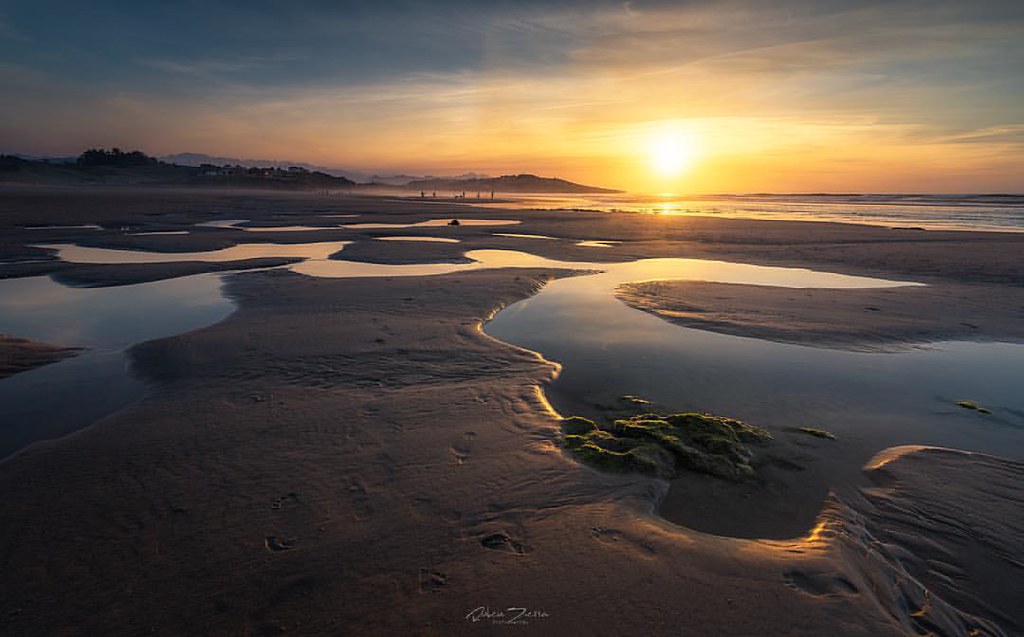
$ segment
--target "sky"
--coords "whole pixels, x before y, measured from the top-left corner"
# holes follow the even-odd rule
[[[333,2],[274,1],[218,2],[5,1],[0,6],[0,152],[71,156],[90,146],[138,149],[153,155],[193,152],[222,156],[299,161],[378,174],[534,173],[647,193],[781,192],[1024,192],[1024,2],[983,0],[910,2],[783,1],[579,2],[535,1]]]

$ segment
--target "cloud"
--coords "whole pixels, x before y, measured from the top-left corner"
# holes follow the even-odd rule
[[[956,163],[927,157],[922,149],[977,163],[984,152],[1021,165],[1019,104],[1023,102],[1024,10],[1008,3],[826,2],[724,2],[499,3],[482,8],[470,2],[365,4],[346,14],[336,4],[270,3],[164,8],[77,8],[67,20],[101,16],[84,36],[63,23],[17,19],[47,46],[8,48],[10,63],[0,73],[14,98],[0,105],[6,143],[67,146],[73,152],[83,144],[139,146],[160,154],[188,150],[245,156],[287,156],[322,163],[360,163],[368,169],[483,170],[552,165],[587,180],[586,170],[618,175],[637,170],[636,141],[661,122],[679,122],[701,132],[706,165],[737,172],[743,155],[789,169],[813,156],[817,173],[902,162],[933,166]]]
[[[936,143],[977,144],[994,144],[1020,147],[1024,151],[1024,124],[1013,124],[987,127],[970,130],[966,130],[944,135],[937,135],[933,138]]]

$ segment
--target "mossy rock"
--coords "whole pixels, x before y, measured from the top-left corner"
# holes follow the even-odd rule
[[[627,447],[616,445],[619,449],[609,449],[592,440],[588,440],[574,449],[575,455],[584,462],[596,468],[612,472],[628,472],[633,471],[667,477],[674,475],[673,467],[674,463],[672,455],[656,445],[650,444],[643,444]]]
[[[733,419],[697,413],[683,413],[670,415],[644,414],[606,424],[598,424],[583,418],[575,417],[563,420],[563,445],[582,461],[600,469],[612,471],[637,471],[671,478],[681,469],[704,473],[730,480],[741,480],[754,476],[752,464],[753,453],[747,444],[765,443],[773,438],[767,431]]]
[[[563,433],[571,435],[578,435],[587,433],[597,428],[596,424],[589,419],[578,416],[572,416],[562,420],[561,427]]]
[[[771,441],[772,437],[770,433],[764,429],[747,424],[735,419],[698,413],[684,413],[664,416],[666,421],[676,427],[703,431],[712,434],[732,438],[738,442],[751,443],[759,443]]]

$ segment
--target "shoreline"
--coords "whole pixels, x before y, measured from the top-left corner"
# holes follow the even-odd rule
[[[239,306],[227,319],[195,331],[134,346],[137,369],[156,386],[148,396],[73,436],[36,445],[0,464],[0,486],[9,496],[0,560],[10,594],[1,622],[20,634],[44,634],[74,625],[91,632],[158,626],[166,630],[379,630],[460,634],[477,630],[463,616],[477,606],[530,605],[552,615],[531,625],[543,632],[628,630],[640,623],[675,627],[680,612],[693,620],[693,635],[714,618],[723,632],[790,630],[844,634],[901,634],[918,620],[946,627],[991,627],[965,593],[945,592],[955,605],[927,608],[919,579],[933,571],[901,572],[890,554],[874,565],[859,557],[860,525],[898,529],[898,520],[877,511],[880,502],[924,502],[941,513],[941,490],[926,480],[939,456],[930,451],[907,454],[888,464],[889,489],[868,506],[856,492],[839,494],[815,519],[833,533],[770,541],[714,537],[673,525],[648,512],[663,486],[645,476],[601,474],[576,463],[550,442],[557,422],[537,390],[556,370],[541,357],[486,336],[478,327],[504,305],[531,295],[545,281],[570,272],[520,269],[463,272],[418,279],[317,279],[276,269],[226,275],[227,291]],[[759,258],[777,258],[771,243],[747,243],[764,228],[705,222],[681,224],[685,239],[651,237],[652,230],[616,219],[563,219],[490,209],[462,214],[521,217],[523,232],[571,234],[624,241],[616,251],[602,251],[490,236],[488,230],[465,229],[460,250],[517,246],[538,254],[585,259],[725,253],[750,246]],[[960,477],[962,503],[987,477],[1020,471],[1019,464],[969,453],[943,465],[946,474]],[[778,234],[814,247],[827,261],[837,232],[857,246],[872,239],[873,231],[816,230],[791,225]],[[431,258],[451,246],[367,241],[368,258]],[[991,239],[975,239],[995,272],[969,273],[1004,280],[1022,266],[993,253]],[[897,261],[929,276],[964,276],[924,255]],[[633,613],[598,603],[608,581],[616,581]],[[121,245],[159,246],[176,237],[117,237]],[[879,599],[869,582],[890,577],[898,596]],[[257,239],[237,231],[213,230],[213,243]],[[367,213],[372,220],[430,215],[412,211]],[[109,267],[131,280],[136,265]],[[53,598],[68,601],[60,610],[40,601]],[[999,604],[1013,627],[1022,619]],[[706,242],[717,231],[720,244]]]
[[[211,214],[195,211],[196,204],[213,205],[221,217],[267,221],[286,220],[292,224],[321,220],[320,211],[331,209],[360,212],[364,221],[379,222],[465,216],[500,217],[519,220],[518,233],[548,235],[564,241],[542,242],[494,236],[489,228],[461,228],[472,238],[454,246],[392,246],[391,254],[382,246],[374,246],[378,261],[417,257],[418,253],[451,255],[474,249],[524,247],[541,256],[583,261],[671,256],[683,256],[787,267],[814,267],[842,273],[884,277],[895,274],[922,279],[943,278],[963,282],[985,282],[1024,287],[1024,266],[1013,254],[1024,249],[1024,233],[1003,232],[929,231],[908,235],[882,227],[822,221],[742,219],[694,216],[654,216],[608,212],[562,212],[440,204],[422,212],[418,203],[373,196],[342,196],[322,197],[271,192],[170,190],[157,204],[150,197],[154,189],[132,188],[121,190],[61,190],[57,192],[13,192],[0,189],[0,198],[10,199],[11,211],[0,220],[0,250],[9,260],[0,263],[0,278],[45,274],[59,266],[46,251],[24,247],[26,243],[80,241],[89,246],[174,252],[219,249],[239,243],[290,243],[351,238],[359,243],[387,232],[337,228],[316,232],[240,233],[234,229],[194,228],[194,224],[211,219]],[[100,223],[111,227],[96,232],[71,229],[25,230],[21,226],[41,222],[40,215],[53,225]],[[181,236],[138,236],[122,234],[120,227],[131,227],[133,232],[187,229],[194,232]],[[621,241],[613,251],[564,244],[580,239]],[[156,208],[145,215],[123,215],[115,211],[144,202]],[[416,234],[437,235],[437,229],[416,229]],[[32,263],[15,263],[19,260],[38,260]]]

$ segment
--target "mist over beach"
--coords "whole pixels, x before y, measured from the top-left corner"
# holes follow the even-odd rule
[[[1024,116],[1024,76],[1011,72],[1024,56],[1024,8],[1016,2],[740,2],[294,3],[9,3],[0,9],[0,482],[5,504],[0,529],[0,633],[7,635],[709,635],[1014,635],[1022,633],[1024,441]]]

